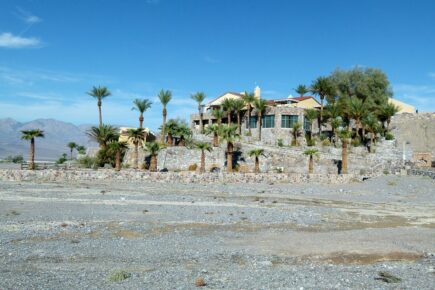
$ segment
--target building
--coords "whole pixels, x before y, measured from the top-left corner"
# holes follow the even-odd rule
[[[390,98],[389,98],[388,102],[392,104],[393,104],[399,108],[399,110],[398,114],[405,113],[416,113],[416,108],[413,106],[405,103],[396,99]]]

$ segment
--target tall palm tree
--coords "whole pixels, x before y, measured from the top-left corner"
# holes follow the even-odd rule
[[[210,144],[205,142],[200,142],[195,144],[196,148],[200,149],[201,151],[200,168],[200,172],[203,173],[205,172],[205,151],[211,152],[212,150],[212,148]]]
[[[34,163],[35,157],[35,138],[44,138],[44,131],[43,131],[39,129],[32,129],[30,130],[23,130],[21,131],[22,135],[21,139],[30,141],[30,146],[29,163],[29,167],[30,171],[35,169]]]
[[[329,95],[333,94],[334,87],[332,82],[330,78],[326,77],[318,77],[312,84],[310,89],[312,93],[319,96],[321,102],[321,106],[319,118],[319,134],[321,134],[321,125],[323,121],[323,106],[324,98]]]
[[[309,156],[308,169],[308,173],[311,174],[313,173],[314,167],[314,156],[318,155],[318,150],[316,149],[309,149],[305,151],[304,150],[303,154]]]
[[[345,129],[341,130],[340,129],[339,135],[342,145],[342,164],[341,173],[343,174],[347,174],[348,172],[348,145],[350,141],[351,136],[351,132],[349,130]]]
[[[218,147],[219,145],[219,134],[221,127],[219,124],[214,124],[207,126],[205,129],[205,134],[208,135],[213,135],[213,147]]]
[[[206,97],[205,93],[201,92],[194,93],[196,94],[191,95],[191,98],[197,102],[198,106],[198,111],[200,119],[200,130],[201,134],[204,134],[203,116],[202,107],[202,103],[205,99]]]
[[[162,134],[161,138],[161,142],[164,143],[165,141],[166,117],[167,119],[167,106],[171,99],[172,99],[172,95],[171,91],[167,90],[166,91],[162,89],[159,94],[158,97],[163,107],[162,113],[163,119],[162,126],[162,130],[161,134]]]
[[[139,151],[138,153],[139,145],[143,143],[145,139],[145,130],[140,128],[136,128],[138,129],[128,129],[127,132],[128,136],[128,140],[133,144],[135,149],[134,154],[134,167],[135,169],[139,169],[138,159]]]
[[[106,149],[109,142],[114,140],[118,140],[119,136],[118,130],[115,126],[107,125],[104,124],[98,127],[93,126],[87,133],[88,136],[99,144],[101,149]]]
[[[78,148],[78,145],[74,142],[69,142],[67,145],[67,146],[70,150],[70,160],[73,160],[73,150]]]
[[[164,145],[161,144],[157,142],[148,142],[150,143],[146,143],[144,147],[145,151],[149,152],[151,156],[150,165],[149,170],[152,172],[156,172],[157,170],[157,158],[158,152],[164,148]]]
[[[304,117],[309,121],[310,125],[310,138],[312,138],[313,134],[313,126],[314,122],[312,122],[318,118],[318,111],[315,109],[306,109],[304,113]]]
[[[136,110],[139,111],[140,114],[139,119],[139,128],[143,129],[143,124],[144,118],[143,116],[144,112],[150,108],[151,108],[152,102],[147,99],[136,99],[133,101],[133,105],[132,110]]]
[[[256,99],[254,102],[254,108],[256,109],[257,115],[257,120],[258,134],[258,138],[260,142],[261,140],[261,136],[262,118],[264,112],[265,112],[267,105],[267,104],[266,100],[262,99]]]
[[[240,136],[241,134],[241,116],[243,109],[244,111],[245,106],[245,102],[241,99],[237,99],[233,101],[233,110],[236,112],[237,116],[237,122],[238,132]]]
[[[94,86],[87,94],[91,96],[96,99],[97,99],[97,104],[99,112],[99,126],[101,126],[103,125],[102,116],[102,109],[101,111],[102,104],[102,100],[107,97],[111,95],[111,92],[106,88],[108,87],[99,87],[101,86],[96,87]]]
[[[249,93],[245,91],[245,92],[242,98],[246,105],[247,109],[247,122],[249,135],[251,136],[251,129],[250,122],[252,107],[256,98],[254,93]]]
[[[390,132],[389,131],[389,127],[391,122],[391,118],[401,109],[395,105],[390,103],[386,103],[378,108],[378,117],[382,123],[383,127],[386,121],[387,124],[385,132],[386,133]]]
[[[295,90],[300,96],[301,97],[302,97],[307,93],[309,92],[309,88],[308,90],[307,86],[301,84],[297,86]]]
[[[255,157],[255,165],[254,172],[258,174],[259,173],[260,173],[259,157],[261,156],[265,156],[264,153],[264,149],[252,149],[254,150],[250,150],[248,153],[250,157]]]
[[[228,122],[227,120],[227,125],[230,126],[231,124],[231,117],[234,105],[234,100],[232,99],[226,98],[222,103],[222,108],[225,113],[226,111]]]
[[[224,115],[224,111],[220,108],[216,109],[213,109],[211,114],[213,114],[211,115],[217,119],[217,123],[219,126],[222,122],[222,119]]]
[[[301,128],[301,124],[297,122],[292,126],[292,130],[291,132],[292,136],[292,140],[291,145],[294,146],[298,146],[300,145],[298,139],[298,138],[302,136]]]
[[[110,153],[115,155],[115,169],[116,171],[120,171],[121,169],[121,160],[122,156],[128,148],[128,146],[127,142],[126,142],[113,141],[108,144],[108,149]]]
[[[237,126],[233,125],[227,126],[222,126],[221,124],[222,127],[220,131],[220,138],[225,141],[227,142],[227,171],[229,172],[233,172],[233,157],[234,145],[235,141],[239,139],[241,137],[240,136],[237,132]]]

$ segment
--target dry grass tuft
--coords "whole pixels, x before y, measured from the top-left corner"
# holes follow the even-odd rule
[[[195,286],[198,287],[202,287],[206,286],[206,283],[204,279],[205,278],[199,277],[195,280]]]

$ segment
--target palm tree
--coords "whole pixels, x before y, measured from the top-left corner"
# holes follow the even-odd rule
[[[295,90],[300,96],[301,97],[302,97],[307,93],[309,92],[309,89],[304,85],[301,84],[297,86]]]
[[[205,99],[206,97],[205,93],[201,92],[197,92],[190,97],[197,102],[198,106],[198,111],[200,119],[200,130],[201,134],[204,134],[203,118],[202,107],[202,103]]]
[[[162,134],[161,138],[161,142],[164,143],[165,141],[166,117],[167,119],[167,105],[170,101],[172,99],[172,95],[171,91],[167,90],[166,91],[162,89],[159,94],[158,97],[163,107],[162,113],[163,119],[162,126],[162,130],[161,134]]]
[[[227,142],[227,171],[232,173],[233,169],[233,156],[234,142],[240,138],[240,136],[237,132],[237,126],[233,125],[227,126],[222,126],[221,124],[220,134],[220,138],[223,140]]]
[[[303,152],[305,153],[302,154],[309,156],[308,171],[309,174],[311,174],[313,173],[314,165],[314,160],[313,156],[317,156],[318,154],[318,150],[316,149],[309,149]]]
[[[350,140],[349,140],[351,136],[351,132],[349,130],[345,129],[339,131],[339,137],[342,143],[342,158],[341,173],[343,174],[347,174],[348,170],[348,145]]]
[[[260,142],[261,140],[261,136],[262,118],[263,114],[266,109],[267,105],[267,104],[266,100],[262,99],[256,99],[254,102],[254,106],[256,110],[257,114],[258,138]]]
[[[134,155],[134,167],[135,169],[139,169],[138,160],[139,151],[138,153],[139,144],[143,143],[145,139],[145,130],[140,128],[136,129],[128,129],[127,132],[128,136],[128,140],[133,144],[135,148]]]
[[[251,136],[251,129],[250,122],[252,107],[254,102],[256,98],[254,93],[251,93],[245,92],[242,98],[246,105],[247,109],[247,122],[249,135]]]
[[[356,97],[351,97],[348,101],[348,107],[349,111],[348,113],[351,118],[355,120],[356,130],[357,134],[360,134],[360,132],[359,132],[362,127],[362,119],[369,113],[370,109],[370,107],[367,102],[363,100]],[[362,133],[361,133],[361,137],[362,137]]]
[[[175,136],[176,134],[179,138],[178,146],[185,146],[186,144],[186,140],[191,139],[192,133],[191,129],[189,128],[187,124],[180,122],[176,124],[178,125],[177,126],[175,130]]]
[[[98,127],[91,127],[91,128],[87,133],[88,136],[99,144],[101,149],[106,149],[109,142],[114,140],[118,140],[119,136],[118,130],[117,128],[110,125],[106,125],[104,124]]]
[[[323,119],[323,102],[325,97],[335,93],[334,91],[334,87],[332,81],[327,77],[318,77],[312,84],[311,89],[310,89],[312,93],[319,96],[321,102],[321,106],[319,118],[319,136],[321,133],[321,126]]]
[[[23,130],[21,131],[23,140],[30,140],[30,146],[29,163],[29,167],[30,171],[35,169],[34,163],[35,157],[35,138],[43,138],[44,136],[44,131],[43,131],[39,129],[32,129],[30,130]]]
[[[250,157],[255,157],[255,167],[254,172],[256,173],[260,173],[259,157],[262,155],[262,156],[266,156],[264,154],[264,149],[252,149],[254,150],[250,150],[248,153]]]
[[[74,142],[70,142],[67,144],[67,148],[68,146],[70,150],[70,160],[73,160],[73,150],[76,149],[77,149],[78,145]]]
[[[211,115],[217,119],[217,123],[219,126],[222,122],[222,119],[224,115],[224,111],[222,109],[218,108],[219,109],[213,109],[211,114],[213,114]]]
[[[363,127],[370,133],[370,143],[369,152],[373,152],[373,148],[375,144],[375,138],[377,133],[379,133],[380,129],[379,121],[378,120],[373,114],[369,113],[369,114],[365,116],[362,120]]]
[[[329,121],[330,124],[332,129],[332,133],[334,145],[336,144],[336,129],[342,125],[342,119],[341,114],[342,114],[340,106],[337,103],[333,102],[332,103],[328,103],[324,108],[324,118]]]
[[[86,154],[86,147],[82,145],[78,145],[76,148],[76,150],[77,150],[79,154],[84,154],[82,155]]]
[[[157,156],[159,151],[164,148],[164,145],[161,144],[157,142],[148,142],[150,143],[146,143],[144,147],[145,151],[149,152],[151,156],[150,165],[150,167],[149,168],[150,172],[156,172],[157,170]]]
[[[108,87],[99,87],[101,86],[96,87],[94,86],[87,94],[97,99],[97,104],[99,112],[99,125],[101,126],[103,125],[102,116],[102,109],[101,111],[102,104],[102,100],[107,97],[111,95],[111,92],[106,88]]]
[[[233,108],[237,115],[237,122],[238,132],[240,136],[241,134],[241,114],[245,107],[245,103],[244,100],[241,99],[237,99],[233,101]]]
[[[386,103],[378,109],[378,116],[384,127],[385,122],[387,123],[386,132],[384,133],[388,133],[389,131],[389,127],[391,122],[391,118],[401,109],[395,105],[390,103]]]
[[[170,119],[165,125],[165,129],[164,130],[167,134],[167,145],[169,146],[173,146],[174,144],[173,136],[176,135],[177,135],[177,131],[179,126],[178,121],[174,119]]]
[[[205,142],[200,142],[195,144],[196,148],[197,148],[201,150],[200,172],[203,173],[205,172],[205,151],[211,152],[212,150],[212,148],[210,144]]]
[[[139,111],[140,114],[139,119],[139,128],[143,128],[143,124],[144,118],[143,116],[144,112],[150,108],[151,108],[152,102],[147,99],[136,99],[133,101],[133,105],[132,110],[136,110]]]
[[[207,126],[205,129],[205,134],[208,135],[213,135],[213,147],[218,147],[219,145],[219,134],[221,127],[219,124],[214,124]]]
[[[292,126],[292,143],[291,141],[292,146],[298,146],[300,145],[298,139],[298,138],[302,136],[301,128],[301,124],[298,122]]]
[[[312,138],[313,134],[313,121],[317,119],[318,117],[318,111],[315,109],[306,109],[304,113],[304,117],[309,121],[310,125],[310,138]]]
[[[225,113],[226,111],[228,122],[227,120],[227,125],[230,126],[231,124],[231,115],[233,110],[234,104],[234,100],[232,99],[226,98],[222,103],[222,108]]]
[[[128,148],[128,146],[127,142],[126,142],[113,141],[108,144],[108,149],[111,154],[115,154],[115,169],[116,171],[120,171],[121,169],[121,158],[122,156]]]

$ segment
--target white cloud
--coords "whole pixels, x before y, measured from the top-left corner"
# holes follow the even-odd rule
[[[36,47],[40,47],[42,44],[40,40],[36,38],[31,37],[29,38],[23,37],[6,32],[7,33],[4,33],[0,34],[0,47],[7,48],[23,48]]]
[[[219,63],[221,62],[217,59],[207,55],[203,57],[203,60],[208,63],[213,64]]]
[[[31,25],[41,22],[42,20],[41,18],[37,16],[32,14],[32,13],[21,8],[22,7],[17,7],[16,10],[18,12],[14,13],[23,21],[28,24],[32,24]]]

